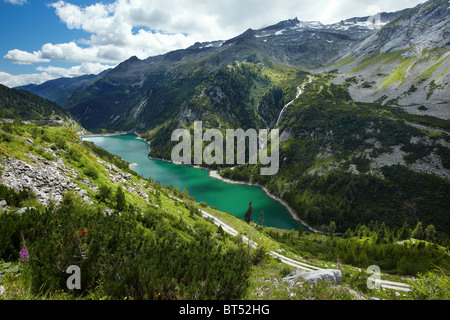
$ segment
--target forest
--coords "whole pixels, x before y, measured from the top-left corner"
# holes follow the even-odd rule
[[[401,275],[425,273],[439,268],[443,270],[450,270],[450,261],[448,245],[438,245],[442,240],[433,225],[425,227],[419,222],[411,227],[407,222],[400,228],[389,228],[385,224],[371,221],[368,225],[359,225],[353,229],[349,229],[342,235],[334,235],[335,222],[330,223],[330,233],[325,236],[320,236],[303,231],[280,232],[273,230],[268,231],[269,235],[276,240],[284,243],[306,258],[315,259],[322,259],[330,261],[337,261],[362,268],[367,268],[372,265],[377,265],[384,273]],[[444,242],[448,244],[448,239],[444,237]]]

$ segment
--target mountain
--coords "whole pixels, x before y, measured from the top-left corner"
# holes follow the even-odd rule
[[[133,57],[124,62],[107,74],[99,78],[84,89],[74,93],[63,104],[64,108],[71,111],[87,128],[93,130],[103,128],[114,130],[121,129],[144,131],[155,127],[178,113],[198,85],[219,70],[235,62],[248,62],[260,67],[275,69],[279,66],[317,73],[338,69],[338,74],[334,82],[342,84],[346,78],[361,75],[358,84],[349,86],[349,90],[354,100],[368,102],[380,100],[400,103],[404,106],[415,104],[415,111],[422,105],[431,111],[422,113],[446,117],[444,112],[432,112],[437,108],[443,109],[443,104],[450,101],[445,85],[448,81],[448,68],[446,36],[448,29],[448,7],[446,1],[430,1],[413,9],[392,13],[380,13],[378,24],[374,24],[368,17],[353,18],[330,25],[324,25],[319,22],[303,22],[296,19],[289,20],[258,30],[250,29],[235,38],[224,41],[197,43],[189,48],[142,60]],[[433,40],[421,45],[423,53],[415,57],[415,52],[423,39]],[[405,71],[412,73],[403,81]],[[399,77],[402,87],[397,90]],[[397,72],[391,73],[392,67]],[[378,71],[377,64],[382,66]]]
[[[2,85],[0,85],[0,118],[7,119],[34,120],[50,120],[50,119],[62,121],[75,122],[70,114],[55,103],[46,99],[31,93],[25,90],[17,89],[12,89]]]
[[[448,88],[450,63],[448,59],[450,41],[448,35],[450,31],[449,7],[447,1],[429,1],[412,9],[404,11],[378,32],[371,35],[351,50],[343,53],[338,62],[323,70],[336,69],[340,75],[335,79],[335,83],[343,83],[346,78],[354,78],[353,82],[348,88],[354,100],[369,102],[377,101],[384,104],[402,106],[408,112],[413,114],[430,115],[446,119],[450,118],[448,111],[450,96]]]
[[[57,104],[26,91],[0,87],[0,117],[20,120],[62,118],[62,126],[52,121],[1,121],[0,126],[0,299],[145,299],[164,300],[351,299],[448,299],[450,228],[450,123],[448,119],[448,32],[448,1],[429,1],[412,9],[371,17],[357,17],[331,25],[290,19],[260,30],[250,29],[233,39],[195,44],[189,48],[145,59],[132,57],[101,76],[89,80],[73,90],[71,84],[62,87],[63,110]],[[288,204],[304,222],[320,232],[269,228],[239,219],[204,203],[196,203],[187,191],[164,185],[136,174],[124,160],[82,139],[70,123],[69,113],[92,131],[135,130],[150,143],[150,156],[171,159],[171,133],[180,127],[192,131],[194,121],[203,121],[203,129],[217,129],[223,134],[231,128],[280,130],[279,172],[271,176],[260,176],[261,163],[229,166],[201,164],[225,178],[259,185]],[[383,290],[400,281],[395,292],[373,289],[368,285],[370,266],[380,267]],[[320,281],[314,285],[297,277],[299,268],[304,276],[331,270],[336,282]],[[69,290],[70,280],[76,280],[79,269],[81,290]],[[46,93],[59,90],[51,86],[65,81],[49,83]],[[424,46],[420,54],[415,52],[418,45]],[[419,275],[411,281],[405,275]],[[180,314],[179,307],[168,310]]]
[[[141,60],[133,56],[80,90],[72,93],[63,104],[87,129],[94,131],[136,130],[151,143],[151,157],[170,159],[172,147],[171,134],[177,128],[193,129],[194,120],[203,121],[203,129],[216,128],[223,132],[228,128],[280,129],[280,170],[276,176],[259,176],[260,165],[237,166],[232,169],[218,165],[208,166],[228,178],[264,185],[272,193],[283,199],[307,222],[318,229],[327,230],[333,221],[339,232],[375,221],[399,228],[405,223],[413,225],[420,221],[445,233],[450,233],[450,217],[448,213],[450,188],[449,91],[448,31],[450,19],[448,1],[432,0],[410,9],[368,17],[357,17],[329,25],[292,19],[258,30],[249,29],[237,37],[224,41],[197,43],[188,48]]]
[[[70,78],[61,78],[53,80],[48,81],[38,85],[34,84],[25,85],[25,86],[16,87],[16,89],[22,89],[38,95],[49,100],[53,101],[59,105],[63,104],[66,99],[74,92],[82,89],[87,86],[98,77],[105,75],[109,70],[106,70],[97,75],[93,75],[93,74]]]
[[[386,294],[385,299],[396,299],[399,291],[404,299],[440,299],[448,293],[445,276],[425,275],[410,281],[404,275],[433,270],[437,267],[448,270],[450,258],[443,245],[448,246],[448,238],[442,242],[441,233],[419,224],[397,230],[381,225],[360,226],[341,237],[291,230],[268,228],[243,220],[202,203],[196,203],[188,193],[144,178],[129,168],[130,164],[87,141],[81,141],[78,133],[68,127],[17,123],[10,126],[0,125],[0,243],[1,299],[28,300],[32,299],[65,300],[255,300],[265,298],[280,300],[304,299],[315,300],[366,300],[381,292],[367,288],[367,272],[360,272],[376,261],[380,267],[391,272],[388,282],[383,282],[383,289],[394,289],[397,294]],[[333,275],[333,281],[323,280],[314,285],[324,274]],[[171,308],[174,315],[179,314],[179,308]],[[302,270],[303,279],[296,268]],[[162,306],[167,313],[167,303]]]

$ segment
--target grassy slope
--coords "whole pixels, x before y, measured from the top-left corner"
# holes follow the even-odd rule
[[[78,171],[84,167],[93,167],[98,174],[88,176],[81,174],[75,181],[81,188],[85,188],[94,200],[95,193],[80,181],[87,179],[96,186],[107,185],[115,188],[118,184],[109,180],[106,169],[97,161],[98,157],[83,145],[79,143],[77,135],[69,129],[58,127],[37,128],[41,133],[37,136],[32,136],[36,127],[32,125],[14,127],[14,133],[1,132],[0,152],[3,156],[14,157],[28,162],[27,153],[43,156],[37,152],[37,146],[55,148],[54,140],[60,137],[65,137],[66,145],[63,149],[56,149],[56,153],[69,165]],[[336,286],[330,286],[324,283],[307,291],[307,286],[295,289],[289,288],[284,284],[278,285],[274,280],[286,275],[291,269],[274,259],[267,257],[252,267],[250,275],[250,282],[243,299],[302,299],[306,298],[321,299],[350,299],[355,297],[347,291],[352,287],[358,290],[364,287],[366,274],[351,266],[343,265],[344,276],[342,285]],[[124,189],[131,184],[146,186],[144,190],[150,195],[150,206],[158,205],[162,209],[161,214],[169,224],[180,219],[185,223],[187,228],[195,228],[199,223],[213,233],[217,232],[217,227],[206,219],[190,214],[190,210],[173,197],[181,198],[186,203],[191,203],[195,208],[207,211],[247,236],[251,227],[252,239],[263,245],[266,250],[284,250],[284,254],[293,258],[300,258],[287,245],[277,242],[266,234],[269,229],[249,225],[229,214],[218,211],[212,208],[201,206],[188,198],[183,198],[179,191],[157,185],[134,174],[132,180],[123,185]],[[20,267],[15,261],[12,269],[8,268],[8,276],[1,280],[6,290],[6,299],[71,299],[76,298],[72,293],[67,291],[31,292],[26,281],[19,275]],[[125,192],[127,202],[140,210],[144,210],[149,204],[139,196],[130,192]],[[223,246],[231,248],[235,246],[234,240],[230,237],[221,238],[216,236],[216,240],[221,242]],[[41,210],[44,208],[34,200],[30,199],[21,205],[34,206]],[[333,262],[315,261],[314,264],[323,267],[333,267]],[[317,241],[325,241],[327,237],[319,235],[311,235]],[[181,238],[190,238],[189,233],[177,230]],[[24,138],[32,138],[35,142],[34,146],[27,144]],[[74,160],[68,150],[78,150],[77,156]],[[95,292],[88,296],[78,298],[99,298]],[[376,294],[386,296],[383,292],[368,292],[368,294]]]

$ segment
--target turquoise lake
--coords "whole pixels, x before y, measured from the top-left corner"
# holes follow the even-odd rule
[[[190,196],[194,196],[197,202],[205,202],[210,206],[216,206],[219,210],[228,212],[240,218],[243,218],[251,200],[253,208],[252,220],[258,223],[261,211],[264,213],[264,226],[286,229],[294,229],[305,228],[300,222],[296,221],[282,204],[268,196],[261,188],[242,184],[230,184],[209,176],[209,171],[201,169],[148,158],[148,143],[134,135],[121,135],[119,136],[95,136],[83,137],[83,140],[90,141],[111,153],[122,157],[125,161],[137,164],[132,169],[146,178],[151,177],[154,181],[158,181],[162,184],[178,187],[180,191],[187,188]]]

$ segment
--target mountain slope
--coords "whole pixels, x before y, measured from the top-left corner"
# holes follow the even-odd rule
[[[219,70],[233,64],[235,61],[266,65],[269,69],[273,65],[295,68],[301,70],[316,68],[333,61],[345,50],[356,45],[372,33],[376,32],[370,24],[364,22],[369,17],[357,18],[334,25],[324,25],[317,23],[302,22],[297,19],[284,21],[276,25],[259,30],[250,29],[233,39],[204,43],[198,43],[184,50],[179,50],[141,61],[135,57],[129,59],[82,91],[76,92],[62,105],[81,120],[87,128],[92,130],[104,128],[113,130],[117,128],[143,130],[151,128],[169,119],[173,112],[178,111],[200,83],[213,75]],[[395,14],[390,15],[386,14],[386,18],[395,18]]]
[[[99,299],[104,296],[110,299],[241,299],[248,286],[248,268],[257,260],[249,259],[243,246],[227,235],[215,235],[218,227],[202,217],[199,208],[209,211],[171,189],[140,177],[128,168],[128,163],[89,143],[80,143],[80,137],[72,129],[61,127],[42,127],[29,124],[12,126],[7,132],[0,129],[0,197],[1,201],[0,214],[0,257],[1,261],[18,261],[20,249],[27,248],[27,269],[21,269],[21,285],[34,296],[60,292],[78,299]],[[70,291],[66,285],[67,275],[64,271],[70,266],[79,266],[82,274],[81,290]],[[10,279],[2,276],[2,285]]]
[[[39,85],[32,84],[24,86],[18,87],[16,89],[23,89],[47,99],[56,103],[61,106],[65,101],[73,92],[81,90],[88,85],[98,77],[105,75],[109,70],[106,70],[97,75],[85,75],[77,77],[69,78],[62,78],[51,80]]]
[[[416,221],[432,224],[447,234],[450,230],[450,218],[446,209],[450,203],[449,192],[450,167],[448,160],[450,142],[448,132],[450,123],[439,119],[416,116],[412,118],[399,108],[385,108],[378,104],[357,103],[352,100],[345,86],[332,84],[330,76],[313,76],[312,82],[306,85],[303,93],[286,108],[277,127],[280,131],[280,170],[276,175],[267,177],[259,175],[259,166],[248,165],[225,169],[220,172],[226,178],[248,181],[265,185],[271,192],[286,200],[302,219],[319,229],[327,230],[331,221],[335,221],[337,229],[344,233],[347,228],[374,221],[398,228],[406,221],[411,225]],[[442,126],[442,130],[427,131],[427,126],[431,123]],[[424,125],[414,125],[420,120]]]
[[[368,275],[360,270],[376,262],[384,270],[403,275],[429,271],[437,266],[447,269],[450,262],[444,246],[448,246],[448,237],[441,225],[434,230],[427,222],[440,218],[440,207],[428,220],[422,217],[421,210],[427,200],[445,203],[446,187],[439,179],[429,180],[430,187],[418,180],[401,182],[411,189],[418,188],[422,194],[410,206],[415,208],[420,222],[404,225],[400,230],[390,227],[390,219],[395,218],[395,206],[390,206],[392,215],[384,224],[374,223],[348,230],[343,238],[305,232],[281,230],[258,226],[194,201],[186,192],[145,179],[130,169],[128,163],[89,142],[82,142],[76,131],[65,126],[39,126],[35,122],[17,122],[0,124],[0,269],[2,273],[2,299],[173,299],[325,299],[365,299],[366,294],[360,291],[359,283],[366,283]],[[345,135],[345,129],[364,134],[354,126],[364,127],[356,118],[365,114],[363,121],[376,120],[377,109],[351,103],[343,87],[332,86],[327,78],[314,77],[295,70],[281,69],[284,79],[271,68],[265,76],[251,64],[241,63],[226,72],[222,70],[198,88],[206,96],[211,95],[209,88],[224,87],[222,99],[234,92],[223,86],[235,82],[228,79],[248,79],[265,84],[268,78],[287,90],[271,90],[263,96],[267,107],[275,100],[281,107],[284,93],[295,98],[280,118],[279,128],[286,131],[295,118],[303,117],[291,131],[303,137],[306,131],[316,142],[328,138],[316,126],[323,120],[312,116],[320,110],[321,116],[342,117],[332,129],[335,135]],[[382,185],[390,182],[360,176],[346,187],[347,177],[343,169],[337,180],[332,173],[327,177],[337,183],[310,183],[297,189],[282,188],[291,196],[304,196],[299,190],[305,189],[309,195],[319,191],[315,198],[326,211],[331,203],[323,197],[325,185],[341,195],[340,189],[354,189],[357,211],[360,200],[358,184],[375,182],[385,204],[390,191],[402,200],[401,188],[384,189]],[[312,287],[299,278],[295,287],[289,281],[292,266],[306,271],[335,268],[336,257],[341,257],[344,276],[337,285],[324,282]],[[292,183],[303,183],[305,175],[299,177],[294,169],[304,163],[302,157],[318,149],[310,148],[306,154],[300,149],[294,154],[289,144],[298,142],[288,138],[282,152],[284,163],[280,177],[289,177]],[[80,266],[81,290],[67,289],[68,266]],[[357,137],[345,137],[341,144],[331,146],[337,157],[344,158],[348,151],[343,145],[361,143]],[[396,290],[405,290],[404,276],[389,276],[389,280],[402,286]],[[292,85],[304,82],[302,95],[296,94]],[[254,96],[259,89],[250,82],[248,87],[249,97]],[[378,137],[384,148],[388,142],[380,132]],[[29,99],[16,96],[18,104],[26,104]],[[400,179],[417,178],[408,174],[401,174]],[[241,172],[245,176],[245,167],[237,167],[235,172]],[[379,205],[376,195],[369,204]],[[407,134],[399,125],[399,136]],[[276,115],[267,114],[267,119],[275,119]],[[391,170],[383,170],[387,179]],[[408,215],[408,207],[400,213]],[[394,283],[383,282],[383,287]],[[315,143],[307,140],[305,146]],[[380,293],[370,290],[369,295]],[[307,112],[311,106],[315,112]]]
[[[404,283],[404,274],[432,269],[437,265],[447,268],[449,257],[439,246],[430,244],[431,239],[420,240],[420,245],[399,245],[395,242],[398,236],[388,228],[371,225],[364,233],[380,239],[380,243],[369,240],[363,242],[364,248],[371,248],[364,259],[355,248],[361,240],[357,236],[331,240],[329,236],[270,229],[246,222],[231,215],[194,202],[185,193],[171,187],[166,187],[139,176],[128,168],[128,163],[89,143],[80,143],[77,133],[69,128],[41,127],[31,124],[16,124],[6,132],[0,129],[0,232],[0,269],[2,273],[2,299],[118,299],[150,300],[171,299],[275,299],[366,299],[366,293],[360,292],[359,283],[367,282],[367,274],[359,269],[347,264],[347,260],[364,267],[375,259],[384,266],[393,265],[396,273],[402,273],[402,277],[389,276],[389,280]],[[286,281],[286,276],[292,271],[291,266],[302,269],[335,268],[336,254],[322,248],[331,244],[342,256],[342,270],[346,275],[339,284],[321,282],[318,288],[299,278],[295,286]],[[79,266],[81,274],[81,290],[67,289],[68,266]],[[382,236],[395,236],[388,244]],[[298,256],[314,257],[314,262]],[[224,229],[234,231],[232,235],[225,234]],[[411,237],[402,235],[402,240],[406,242]],[[369,290],[368,295],[381,293]],[[265,253],[271,251],[275,258]],[[384,250],[372,250],[380,246]]]
[[[216,165],[209,166],[234,179],[260,183],[287,201],[304,220],[325,231],[333,221],[341,232],[360,223],[369,224],[371,220],[386,222],[391,227],[400,227],[406,222],[422,221],[446,233],[450,232],[448,205],[449,156],[448,83],[448,5],[446,1],[434,0],[400,12],[380,14],[380,20],[375,26],[368,17],[353,18],[331,25],[293,19],[259,30],[250,29],[233,39],[208,43],[198,43],[189,48],[142,60],[132,57],[72,96],[63,105],[90,130],[136,130],[151,143],[150,156],[169,159],[174,142],[170,141],[172,132],[179,127],[192,130],[194,121],[204,121],[203,129],[216,128],[223,132],[228,128],[280,129],[281,144],[280,171],[275,177],[258,177],[259,166],[241,166],[232,170]],[[297,97],[300,87],[304,92]]]
[[[334,83],[343,83],[346,78],[355,78],[354,83],[350,83],[349,90],[353,98],[357,101],[373,102],[377,101],[387,105],[402,106],[407,111],[413,114],[430,115],[446,119],[450,117],[448,110],[450,103],[450,96],[448,88],[450,64],[449,57],[450,11],[447,0],[434,0],[405,11],[395,19],[383,27],[379,32],[372,34],[350,51],[343,53],[341,60],[329,66],[326,70],[336,69],[340,74]]]
[[[142,60],[131,58],[81,91],[75,92],[64,104],[88,129],[135,130],[142,132],[156,127],[178,113],[194,93],[196,87],[220,70],[236,62],[246,62],[270,68],[274,65],[319,73],[338,69],[339,73],[335,83],[343,83],[347,77],[360,76],[359,84],[349,88],[354,100],[369,102],[381,101],[410,105],[440,108],[441,112],[432,114],[446,117],[441,105],[448,102],[448,92],[445,88],[448,78],[448,47],[446,42],[449,24],[447,2],[434,0],[409,10],[380,14],[380,20],[374,25],[368,17],[353,18],[330,25],[324,25],[319,22],[304,22],[297,19],[287,20],[260,30],[250,29],[233,39],[204,43],[197,43],[189,48]]]
[[[55,103],[31,93],[25,90],[11,89],[0,84],[0,118],[12,119],[17,118],[24,120],[43,120],[57,117],[64,120],[68,120],[72,119],[71,115],[60,107]]]

